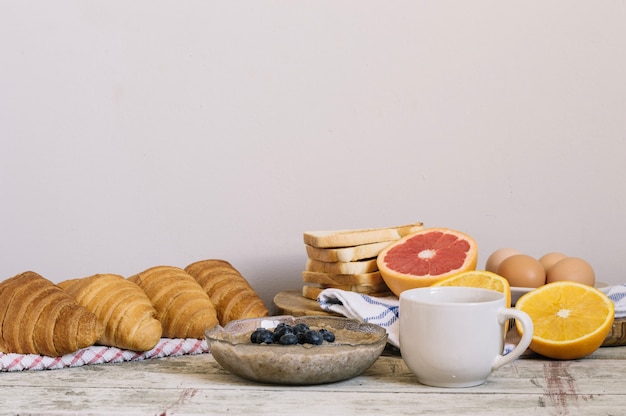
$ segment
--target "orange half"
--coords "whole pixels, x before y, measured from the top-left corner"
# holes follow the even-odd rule
[[[586,357],[598,349],[603,343],[612,327],[614,319],[614,303],[601,291],[593,287],[571,281],[562,281],[547,284],[527,293],[520,297],[516,303],[515,307],[529,315],[534,325],[534,331],[530,349],[537,353],[550,358],[568,360]],[[523,334],[523,329],[518,323],[517,328],[519,332]]]
[[[463,286],[483,288],[497,291],[505,294],[506,306],[510,308],[511,302],[511,294],[509,282],[504,277],[488,271],[475,270],[473,271],[462,272],[435,283],[431,286]]]

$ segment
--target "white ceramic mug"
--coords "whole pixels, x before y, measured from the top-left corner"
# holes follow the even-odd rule
[[[422,384],[440,387],[469,387],[484,383],[492,371],[518,358],[529,346],[533,332],[533,325],[529,316],[524,312],[511,308],[507,308],[504,294],[492,290],[469,287],[442,286],[413,289],[402,292],[400,296],[399,323],[400,330],[399,337],[401,355],[408,367]],[[523,335],[513,350],[504,356],[505,325],[510,318],[518,320],[523,326]]]

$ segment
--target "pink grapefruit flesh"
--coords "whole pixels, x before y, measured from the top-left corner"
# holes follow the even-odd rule
[[[405,290],[420,287],[425,287],[458,273],[467,271],[475,270],[478,255],[477,244],[471,236],[455,230],[444,228],[428,228],[404,237],[390,244],[378,255],[377,264],[384,281],[392,292],[398,296]]]

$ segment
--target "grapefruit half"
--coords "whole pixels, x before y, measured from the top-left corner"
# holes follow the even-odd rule
[[[458,273],[475,270],[478,256],[477,244],[471,236],[458,231],[446,228],[427,228],[410,234],[390,244],[380,252],[377,258],[377,264],[382,277],[391,291],[398,296],[405,290],[421,287],[426,287]]]

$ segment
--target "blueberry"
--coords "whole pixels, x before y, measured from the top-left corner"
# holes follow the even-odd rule
[[[257,332],[256,338],[256,342],[252,341],[258,344],[264,343],[269,344],[273,343],[274,339],[274,335],[271,330],[263,329],[262,330],[254,331]]]
[[[304,333],[308,330],[309,330],[309,326],[307,324],[303,323],[297,323],[293,328],[293,330],[295,334]]]
[[[289,327],[289,325],[288,324],[284,322],[279,322],[275,328],[274,327],[274,332],[276,332],[285,327]]]
[[[309,330],[304,333],[304,338],[305,342],[311,344],[315,345],[319,345],[323,343],[323,339],[321,334],[317,331],[313,330]]]
[[[261,343],[259,340],[259,338],[260,330],[258,329],[251,333],[250,340],[253,343],[257,344]]]
[[[284,345],[293,345],[298,343],[298,338],[295,334],[291,333],[286,333],[279,338],[278,343]]]
[[[281,338],[283,335],[288,334],[293,334],[294,332],[292,328],[292,327],[285,325],[284,326],[278,327],[274,330],[275,339],[277,340]]]
[[[322,336],[323,340],[324,340],[328,342],[334,342],[335,340],[335,336],[333,332],[329,331],[326,329],[320,329],[319,332]]]

